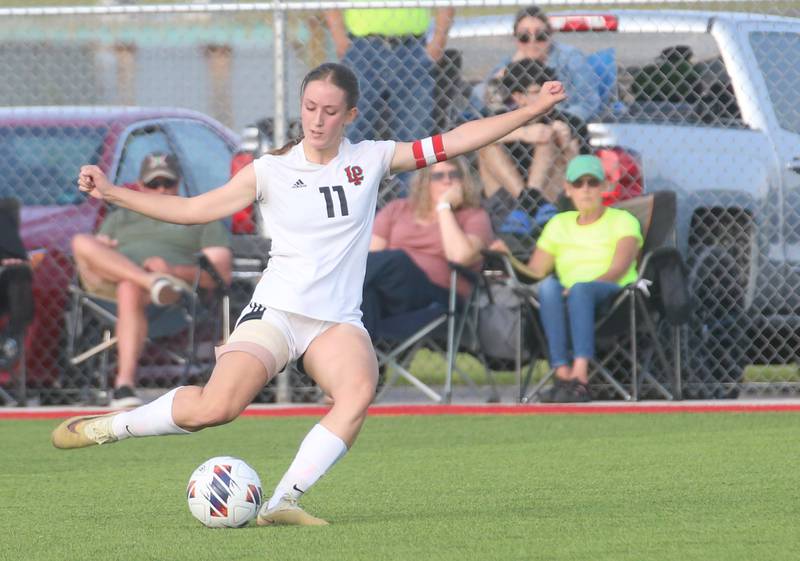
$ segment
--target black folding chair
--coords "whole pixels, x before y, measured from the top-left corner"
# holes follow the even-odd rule
[[[619,202],[614,206],[630,211],[640,221],[644,243],[638,259],[637,279],[623,288],[606,311],[596,318],[595,328],[597,356],[590,366],[590,378],[600,377],[606,386],[599,388],[627,400],[638,400],[645,391],[669,399],[679,399],[681,395],[681,382],[678,327],[689,319],[689,298],[684,264],[677,249],[669,245],[673,239],[676,213],[675,192],[660,191]],[[502,262],[511,284],[523,294],[527,290],[529,306],[538,313],[539,307],[535,289],[536,280],[526,265],[507,255],[493,254]],[[553,378],[556,371],[552,369],[528,392],[531,376],[530,370],[522,383],[520,394],[524,403],[535,400],[545,385]],[[542,338],[541,344],[546,349],[546,341]],[[597,384],[592,380],[593,394]],[[671,297],[663,297],[668,291]]]
[[[227,339],[230,330],[229,315],[229,288],[205,255],[201,253],[196,256],[198,267],[191,294],[184,294],[176,305],[161,307],[150,304],[146,310],[148,325],[147,338],[140,362],[156,363],[162,372],[169,374],[169,380],[182,384],[192,379],[202,379],[210,372],[214,363],[213,347]],[[68,365],[63,386],[77,391],[80,400],[91,402],[105,402],[109,397],[109,379],[113,367],[110,353],[116,345],[118,339],[113,335],[117,317],[117,302],[88,293],[76,282],[69,287],[71,298],[66,314],[66,327],[67,335],[66,350]],[[204,270],[214,279],[215,287],[211,291],[199,288],[200,276]],[[206,346],[201,353],[200,343]]]
[[[7,390],[0,386],[0,404],[14,403],[23,407],[27,401],[26,386],[25,330],[33,318],[34,308],[32,287],[33,283],[32,263],[28,262],[20,264],[0,265],[0,374],[7,373]],[[1,198],[0,203],[0,256],[28,260],[28,255],[24,247],[19,233],[20,221],[20,210],[19,201],[14,198]]]
[[[524,387],[532,377],[539,359],[547,359],[545,341],[539,317],[539,304],[536,293],[536,285],[520,282],[521,278],[511,269],[511,261],[502,253],[484,250],[485,266],[481,273],[483,285],[478,307],[478,336],[482,359],[489,369],[497,371],[513,371],[515,375],[515,385],[518,389],[518,400],[522,401]]]
[[[491,385],[489,401],[496,401],[499,395],[496,383],[492,373],[485,365],[477,339],[477,304],[481,288],[475,271],[450,262],[450,286],[448,308],[435,303],[421,309],[382,319],[379,323],[374,343],[383,379],[375,400],[380,400],[395,384],[398,378],[402,378],[435,402],[451,403],[455,375],[476,394],[480,391],[470,374],[457,365],[457,353],[464,352],[475,355],[479,360]],[[445,381],[441,391],[436,391],[409,371],[410,365],[417,352],[424,348],[445,356]],[[467,279],[472,286],[466,298],[459,299],[456,287],[459,278]]]

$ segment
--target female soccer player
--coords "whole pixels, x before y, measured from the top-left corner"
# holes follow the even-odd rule
[[[258,516],[258,525],[282,524],[323,525],[328,523],[305,512],[297,504],[298,499],[347,452],[357,437],[375,393],[378,364],[368,336],[360,321],[360,300],[379,184],[384,175],[420,168],[478,148],[492,142],[547,111],[566,97],[559,82],[546,83],[537,102],[512,112],[464,124],[444,134],[406,143],[390,141],[365,141],[353,144],[344,138],[345,128],[357,115],[358,83],[351,69],[339,64],[326,63],[310,71],[301,85],[301,115],[304,137],[246,166],[221,188],[188,199],[134,191],[111,184],[98,166],[82,166],[78,180],[79,188],[93,197],[165,221],[182,224],[204,223],[229,216],[256,201],[272,235],[271,259],[248,307],[243,312],[227,343],[217,349],[217,364],[205,387],[187,386],[177,388],[139,408],[104,416],[83,416],[66,420],[53,431],[52,442],[57,448],[78,448],[136,437],[189,433],[230,422],[242,412],[264,385],[290,361],[300,359],[305,370],[334,402],[330,410],[305,437],[294,460]]]

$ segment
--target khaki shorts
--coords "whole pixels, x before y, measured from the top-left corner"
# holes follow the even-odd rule
[[[95,283],[89,282],[83,275],[79,275],[80,283],[84,290],[90,294],[97,297],[113,301],[116,301],[117,297],[117,283],[103,279]]]

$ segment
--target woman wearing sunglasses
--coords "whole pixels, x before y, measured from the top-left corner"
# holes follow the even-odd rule
[[[552,68],[557,78],[563,85],[569,99],[559,107],[560,110],[586,121],[598,113],[601,103],[598,91],[599,81],[596,73],[588,63],[585,55],[577,48],[553,40],[554,32],[545,13],[538,6],[532,5],[517,12],[513,27],[515,50],[513,54],[501,60],[493,69],[483,84],[477,86],[471,101],[481,107],[491,107],[492,91],[497,88],[489,87],[491,83],[497,84],[501,79],[508,64],[526,59],[533,59],[545,66]]]
[[[544,402],[589,402],[588,382],[589,364],[594,357],[594,327],[596,311],[608,305],[622,287],[636,279],[635,259],[643,241],[638,220],[627,211],[604,206],[602,200],[605,178],[602,162],[594,155],[580,155],[571,160],[566,171],[565,192],[576,210],[559,213],[546,224],[528,264],[537,278],[544,278],[539,287],[539,294],[541,318],[547,341],[551,368],[557,370],[553,386],[541,394]]]
[[[464,159],[459,157],[417,171],[412,178],[409,198],[393,200],[377,214],[373,228],[362,302],[362,321],[374,340],[377,323],[383,318],[424,308],[435,302],[447,307],[450,281],[449,261],[472,267],[480,267],[481,252],[493,239],[489,215],[480,206],[480,198]],[[470,287],[462,281],[458,286],[459,296],[465,296]]]

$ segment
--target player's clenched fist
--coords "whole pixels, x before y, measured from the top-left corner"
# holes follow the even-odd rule
[[[561,82],[557,81],[548,81],[543,84],[539,93],[534,103],[530,105],[536,112],[547,111],[560,102],[566,99],[567,95]]]
[[[104,199],[114,186],[107,178],[104,172],[98,167],[94,165],[81,166],[78,179],[78,186],[81,191],[88,194],[93,197],[99,199]]]

